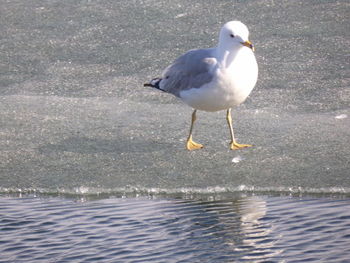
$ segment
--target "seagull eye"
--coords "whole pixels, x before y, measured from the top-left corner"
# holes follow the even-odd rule
[[[233,38],[236,36],[234,34],[230,34],[230,37]]]

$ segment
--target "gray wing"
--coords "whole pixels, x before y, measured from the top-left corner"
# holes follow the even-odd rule
[[[194,88],[199,88],[203,85],[210,82],[213,78],[213,74],[211,70],[216,63],[216,59],[212,55],[214,49],[198,49],[196,50],[191,50],[186,53],[175,60],[173,64],[166,68],[163,73],[162,79],[159,84],[161,90],[171,93],[179,97],[179,93],[183,90]]]

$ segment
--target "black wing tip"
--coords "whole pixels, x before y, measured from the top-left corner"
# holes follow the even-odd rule
[[[152,79],[149,83],[145,83],[144,86],[145,87],[151,87],[161,90],[159,85],[162,79],[160,78],[156,78]]]

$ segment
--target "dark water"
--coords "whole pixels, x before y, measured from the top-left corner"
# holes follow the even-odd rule
[[[350,36],[349,19],[350,7],[348,1],[323,0],[295,1],[227,1],[160,1],[152,0],[112,1],[34,0],[12,1],[0,0],[0,243],[0,262],[286,262],[347,262],[349,242],[350,147],[350,61],[349,56]],[[245,103],[233,111],[235,133],[241,143],[255,144],[253,148],[240,151],[228,150],[229,135],[224,112],[212,113],[199,112],[194,134],[196,140],[206,145],[202,151],[186,152],[184,146],[190,123],[191,109],[172,96],[144,88],[142,84],[158,74],[176,57],[191,48],[216,46],[220,26],[229,20],[241,20],[249,27],[259,66],[259,77],[257,86]]]
[[[347,262],[350,257],[350,199],[346,198],[284,197],[242,195],[237,194],[230,197],[209,196],[193,199],[149,196],[145,197],[121,198],[111,197],[107,199],[87,200],[85,196],[80,198],[40,197],[26,196],[18,197],[1,196],[0,201],[1,212],[0,223],[1,262]]]

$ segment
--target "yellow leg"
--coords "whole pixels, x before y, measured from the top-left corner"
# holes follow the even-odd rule
[[[187,150],[194,150],[203,148],[203,145],[195,142],[192,139],[192,132],[195,120],[196,120],[196,110],[194,110],[192,114],[191,124],[189,136],[188,137],[186,146]]]
[[[252,147],[252,145],[246,144],[240,144],[235,141],[233,130],[232,124],[231,109],[228,109],[227,112],[226,119],[227,117],[228,126],[229,124],[231,138],[230,147],[231,150],[236,150],[248,147]]]

